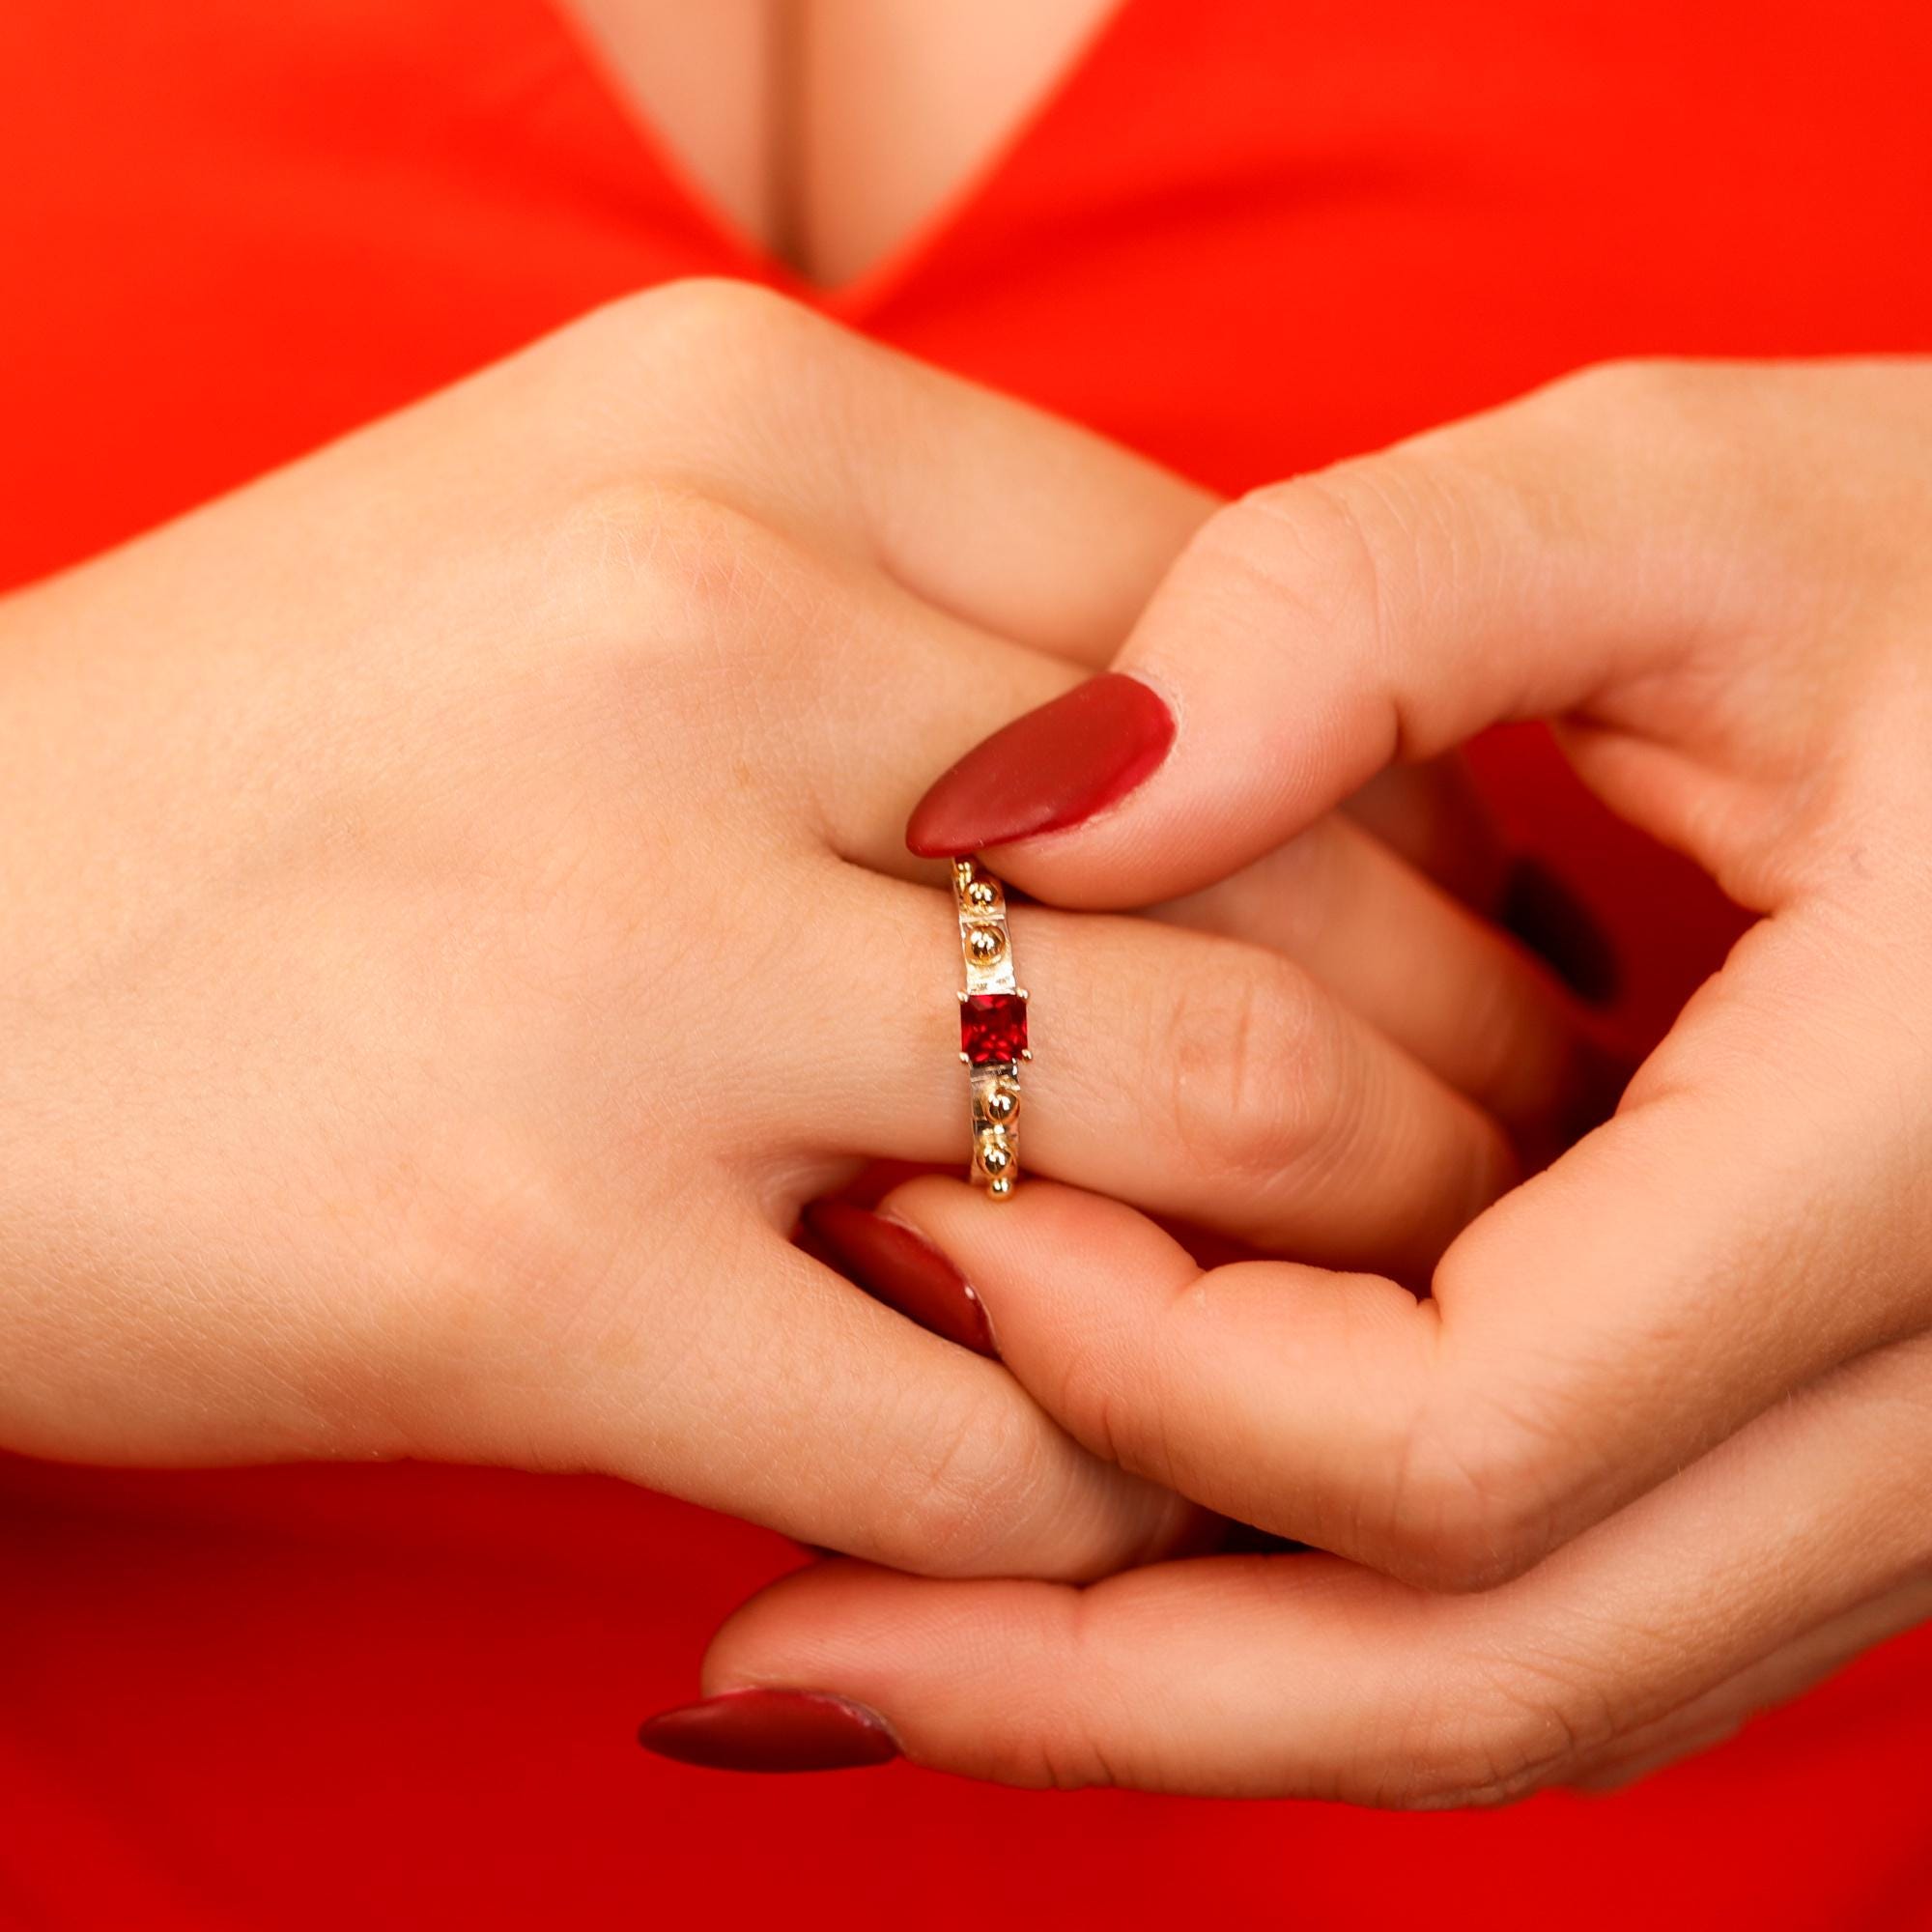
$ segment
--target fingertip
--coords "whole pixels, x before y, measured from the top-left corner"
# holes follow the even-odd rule
[[[867,1705],[890,1702],[890,1690],[907,1663],[918,1655],[936,1616],[957,1604],[979,1601],[973,1590],[962,1592],[957,1579],[921,1579],[861,1559],[840,1558],[795,1571],[767,1584],[736,1607],[713,1633],[702,1662],[699,1686],[707,1701],[776,1682],[824,1685]],[[1058,1586],[993,1584],[994,1589]]]

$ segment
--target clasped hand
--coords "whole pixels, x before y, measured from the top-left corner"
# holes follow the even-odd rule
[[[1913,364],[1594,371],[1482,419],[1226,506],[1079,432],[907,363],[764,296],[704,285],[644,296],[145,540],[1,605],[0,1441],[29,1453],[156,1463],[411,1455],[617,1473],[851,1554],[786,1578],[729,1623],[705,1664],[708,1692],[800,1689],[862,1704],[915,1760],[1007,1779],[1441,1803],[1612,1775],[1679,1752],[1925,1612],[1932,1435],[1925,1046],[1932,383]],[[1170,707],[1174,742],[1153,774],[1087,821],[1022,838],[984,790],[991,861],[1033,897],[1017,926],[1037,1015],[1022,1192],[1001,1208],[942,1177],[901,1188],[883,1210],[952,1261],[990,1317],[999,1360],[924,1331],[791,1244],[799,1211],[880,1154],[948,1162],[963,1148],[949,903],[902,831],[927,781],[980,739],[1112,665]],[[1592,1112],[1605,1063],[1577,1003],[1489,920],[1501,862],[1452,761],[1463,738],[1516,717],[1548,717],[1610,806],[1695,857],[1762,920],[1598,1129],[1546,1166]],[[1208,1556],[1210,1511],[1317,1545],[1326,1555]],[[1287,1257],[1202,1271],[1151,1213]]]

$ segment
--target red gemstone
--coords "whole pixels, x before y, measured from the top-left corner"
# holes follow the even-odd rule
[[[1027,1004],[1016,992],[970,995],[960,1005],[961,1045],[971,1063],[979,1065],[1017,1061],[1027,1044]]]

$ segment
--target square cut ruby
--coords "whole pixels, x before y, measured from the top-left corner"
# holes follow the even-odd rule
[[[960,1005],[961,1045],[972,1065],[980,1065],[1017,1061],[1027,1044],[1027,1004],[1016,992],[969,995]]]

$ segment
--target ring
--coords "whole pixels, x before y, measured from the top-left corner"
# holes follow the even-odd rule
[[[1001,882],[975,860],[954,860],[953,877],[966,985],[960,995],[961,1061],[967,1065],[971,1089],[972,1153],[968,1179],[984,1183],[992,1200],[1011,1197],[1018,1178],[1019,1064],[1033,1059],[1028,1047],[1028,993],[1015,982],[1005,895]]]

